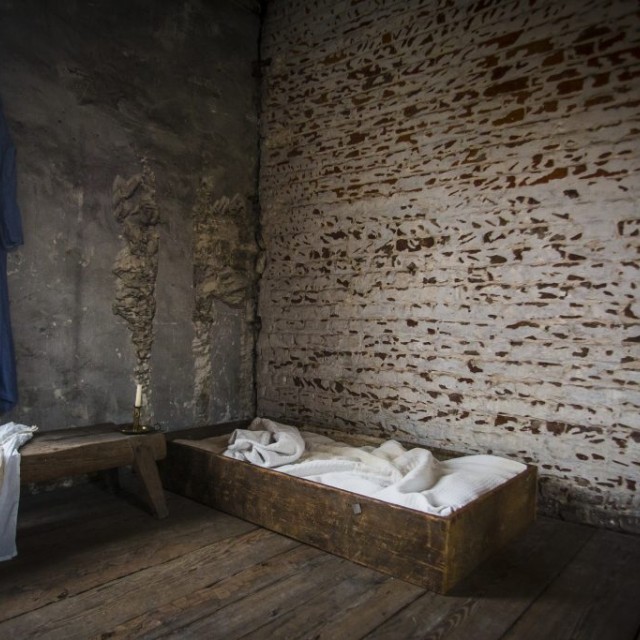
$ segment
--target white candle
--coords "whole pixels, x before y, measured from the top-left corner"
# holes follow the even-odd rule
[[[137,384],[135,402],[135,407],[141,407],[142,401],[142,386],[141,384]]]

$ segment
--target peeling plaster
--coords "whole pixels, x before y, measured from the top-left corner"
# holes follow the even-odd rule
[[[204,422],[209,414],[213,384],[214,368],[220,364],[213,361],[218,321],[217,303],[222,303],[240,315],[242,324],[239,349],[240,387],[235,392],[241,399],[240,406],[246,407],[250,416],[254,410],[253,387],[253,365],[255,341],[255,326],[256,258],[258,250],[254,235],[255,225],[244,199],[239,193],[230,198],[225,196],[215,199],[215,184],[212,178],[203,178],[193,212],[194,240],[194,282],[195,308],[193,317],[195,333],[193,344],[195,367],[194,401],[196,409],[196,422]]]
[[[159,217],[156,200],[155,177],[147,162],[143,161],[143,171],[127,180],[117,175],[113,185],[113,213],[120,226],[125,245],[117,256],[113,270],[116,277],[116,290],[113,312],[124,319],[130,331],[137,359],[134,375],[136,382],[143,386],[143,417],[150,421],[154,420],[150,389],[150,359],[153,340],[153,320],[155,313],[155,288],[158,266],[159,235],[157,228]]]

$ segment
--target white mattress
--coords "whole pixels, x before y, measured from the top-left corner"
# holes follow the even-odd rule
[[[525,470],[525,464],[493,455],[470,455],[443,461],[437,460],[429,450],[421,448],[407,449],[395,440],[389,440],[378,446],[354,447],[315,433],[304,431],[299,432],[304,447],[295,461],[290,462],[292,427],[258,418],[249,426],[249,431],[266,432],[260,437],[249,436],[245,458],[238,455],[238,443],[242,441],[243,433],[234,433],[230,441],[232,445],[225,455],[260,464],[261,457],[251,450],[250,442],[259,442],[261,447],[272,445],[268,455],[269,464],[261,464],[287,474],[435,515],[446,516]],[[289,444],[282,458],[284,464],[278,464],[275,450],[279,440]],[[278,436],[279,432],[287,434],[285,438]]]

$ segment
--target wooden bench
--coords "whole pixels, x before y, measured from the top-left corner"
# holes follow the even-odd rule
[[[38,433],[20,449],[21,458],[20,473],[22,485],[56,480],[67,477],[96,472],[108,472],[131,464],[141,480],[145,499],[154,515],[163,519],[168,513],[163,489],[155,461],[166,458],[166,443],[164,434],[160,432],[140,435],[126,435],[120,432],[120,427],[113,424],[99,425]]]

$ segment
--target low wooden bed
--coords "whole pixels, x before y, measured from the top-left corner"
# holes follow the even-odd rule
[[[160,465],[165,488],[220,510],[332,553],[414,584],[445,594],[484,559],[524,531],[535,519],[536,497],[536,468],[531,466],[510,480],[447,517],[435,516],[288,475],[222,456],[230,433],[238,423],[172,433],[166,460]],[[372,438],[360,438],[317,428],[320,433],[355,445],[376,443]],[[441,458],[459,455],[432,449],[436,456]]]

